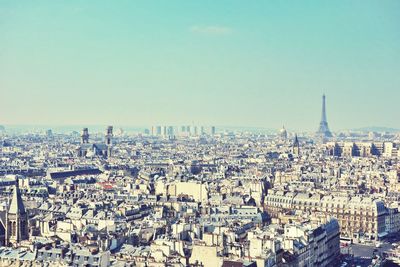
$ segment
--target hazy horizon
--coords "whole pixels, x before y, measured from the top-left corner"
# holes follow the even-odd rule
[[[45,131],[50,129],[55,133],[62,133],[60,134],[70,133],[74,131],[81,132],[82,128],[88,128],[91,134],[103,134],[108,125],[102,124],[93,125],[89,124],[71,125],[17,125],[10,124],[6,125],[3,125],[8,133],[38,133],[40,132],[45,133]],[[281,128],[260,127],[252,126],[240,126],[218,125],[212,125],[216,128],[217,132],[244,132],[273,134],[278,133]],[[206,131],[210,130],[211,125],[194,125],[190,124],[180,125],[163,125],[159,124],[157,125],[112,125],[116,131],[122,130],[126,133],[143,133],[145,129],[150,130],[152,126],[173,126],[179,133],[180,129],[180,126],[195,126],[199,127],[204,126]],[[369,126],[365,127],[348,129],[338,129],[334,131],[334,133],[353,132],[393,132],[391,133],[400,132],[400,129],[396,128],[373,126]],[[285,127],[290,135],[299,134],[312,134],[316,132],[315,130],[307,131],[306,130],[289,128]]]
[[[0,1],[0,125],[221,125],[236,127],[288,128],[316,132],[321,114],[321,97],[324,92],[327,98],[327,117],[331,131],[374,126],[400,128],[398,116],[400,93],[400,62],[399,1],[304,1],[300,2],[182,1],[149,2],[125,1],[67,2],[43,0],[39,1]]]

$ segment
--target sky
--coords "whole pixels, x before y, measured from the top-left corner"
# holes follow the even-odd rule
[[[200,125],[245,126],[294,129],[308,131],[317,130],[321,114],[321,97],[324,92],[327,98],[327,117],[331,131],[369,126],[400,127],[400,0],[367,1],[263,1],[210,1],[164,0],[152,1],[76,1],[32,0],[26,1],[0,0],[0,124],[84,125],[101,124],[138,126],[195,124]]]

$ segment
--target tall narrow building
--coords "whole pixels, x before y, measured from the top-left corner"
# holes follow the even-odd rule
[[[6,217],[6,244],[10,246],[14,246],[24,240],[27,240],[29,236],[28,231],[28,218],[27,213],[24,206],[19,187],[19,182],[16,178],[16,184],[14,189],[13,194]]]
[[[300,145],[297,134],[296,133],[295,138],[293,142],[292,149],[292,154],[298,156],[300,155]]]
[[[321,121],[317,133],[316,133],[318,137],[327,138],[333,137],[332,136],[332,134],[329,129],[327,120],[326,115],[326,110],[325,95],[323,95],[322,98],[322,110]]]
[[[281,140],[286,141],[287,139],[287,132],[284,126],[283,126],[281,130],[279,132],[279,136]]]
[[[113,131],[113,126],[108,126],[106,131],[105,140],[106,138],[107,153],[107,157],[111,157],[112,151],[112,147]]]
[[[89,133],[88,128],[83,128],[81,136],[81,144],[88,144],[89,142]]]

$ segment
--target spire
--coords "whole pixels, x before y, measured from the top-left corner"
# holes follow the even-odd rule
[[[321,118],[321,122],[327,122],[326,114],[326,110],[325,97],[326,99],[325,94],[323,94],[322,99],[322,111]]]
[[[322,108],[321,119],[317,133],[318,136],[325,138],[332,137],[332,135],[329,129],[327,120],[326,115],[326,99],[325,94],[323,94],[322,99]]]
[[[19,188],[19,180],[20,179],[16,178],[16,183],[13,191],[13,195],[11,200],[8,213],[11,214],[24,214],[26,213],[25,209],[21,195]]]
[[[295,136],[292,147],[292,153],[295,155],[299,155],[300,153],[300,145],[297,134],[295,134]]]
[[[295,138],[294,141],[293,146],[298,146],[299,144],[299,142],[297,134],[295,134]]]

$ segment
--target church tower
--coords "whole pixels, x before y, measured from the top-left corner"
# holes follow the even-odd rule
[[[27,240],[29,236],[28,231],[28,217],[24,206],[19,187],[19,182],[17,177],[15,187],[13,191],[13,195],[6,215],[6,227],[7,225],[6,234],[6,244],[11,245],[9,246],[15,245],[23,240]]]
[[[82,144],[86,144],[89,143],[89,135],[88,128],[83,128],[81,136],[81,142]]]
[[[300,155],[300,146],[297,134],[296,133],[292,148],[292,151],[293,155],[298,155],[296,156]]]
[[[105,140],[106,138],[107,153],[107,157],[111,157],[112,151],[112,146],[113,130],[113,126],[108,126],[106,131]]]

